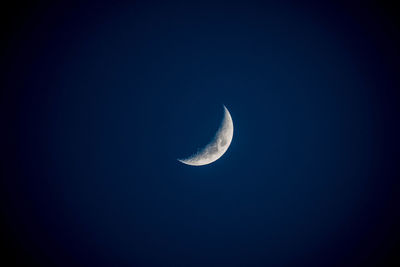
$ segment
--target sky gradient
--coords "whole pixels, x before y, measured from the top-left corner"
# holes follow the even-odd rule
[[[2,162],[1,188],[2,242],[7,245],[5,261],[13,262],[10,266],[26,265],[33,266],[384,266],[397,260],[395,250],[399,240],[399,108],[399,31],[393,7],[386,3],[340,4],[335,1],[302,3],[274,1],[202,2],[137,1],[113,3],[77,4],[62,1],[57,4],[42,2],[10,8],[5,17],[1,58],[2,72],[1,78]],[[222,158],[210,165],[199,167],[186,166],[175,159],[191,154],[209,142],[217,130],[222,117],[221,105],[226,105],[231,113],[235,129],[231,146]]]

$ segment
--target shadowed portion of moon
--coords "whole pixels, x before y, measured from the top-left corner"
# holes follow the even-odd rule
[[[188,165],[197,166],[206,165],[211,163],[217,160],[226,152],[229,147],[233,137],[233,122],[230,114],[227,108],[224,106],[224,117],[222,121],[221,125],[212,141],[201,150],[190,157],[183,159],[177,159],[181,162]]]

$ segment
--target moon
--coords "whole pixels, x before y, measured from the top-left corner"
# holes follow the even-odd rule
[[[223,105],[224,111],[224,116],[220,126],[215,136],[210,143],[196,153],[189,157],[185,159],[177,159],[182,163],[193,166],[200,166],[209,164],[219,159],[228,149],[231,143],[233,136],[233,121],[231,116],[227,108]]]

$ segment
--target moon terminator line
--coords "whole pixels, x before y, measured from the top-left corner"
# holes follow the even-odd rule
[[[200,166],[209,164],[219,159],[228,149],[231,143],[233,136],[233,123],[232,118],[227,108],[224,106],[224,117],[218,130],[215,136],[211,141],[211,142],[198,152],[191,156],[185,159],[177,159],[182,163],[193,166]]]

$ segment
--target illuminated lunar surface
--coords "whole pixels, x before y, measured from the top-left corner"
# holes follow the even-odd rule
[[[228,149],[231,143],[233,136],[233,122],[230,114],[227,108],[224,105],[224,117],[222,121],[221,125],[212,141],[202,149],[198,152],[191,156],[185,159],[177,159],[182,163],[193,166],[200,166],[209,164],[219,159]]]

